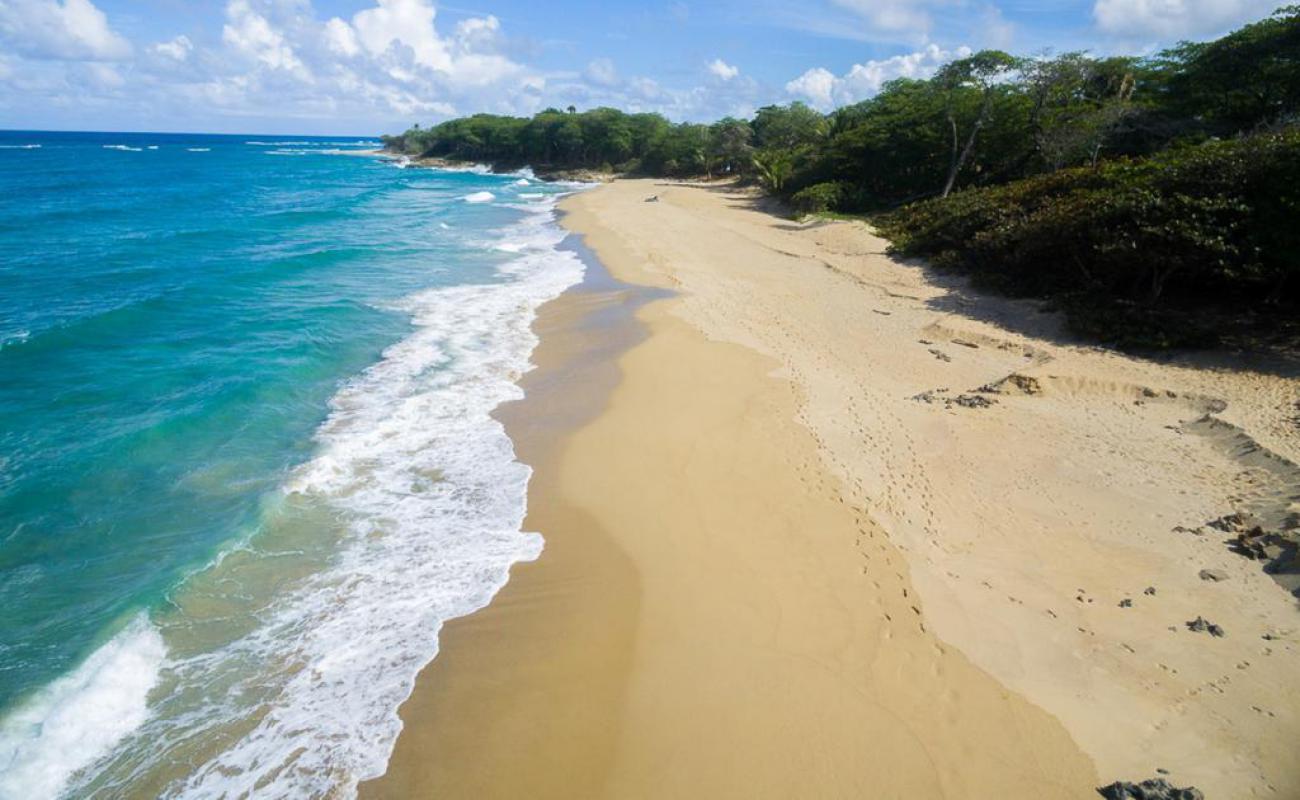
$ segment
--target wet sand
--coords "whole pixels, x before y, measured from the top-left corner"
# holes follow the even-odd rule
[[[526,528],[543,532],[548,545],[538,562],[516,566],[510,582],[487,609],[445,626],[440,656],[425,671],[401,713],[406,725],[385,777],[362,786],[363,798],[960,797],[1093,798],[1098,772],[1061,723],[938,639],[928,624],[903,554],[826,465],[818,435],[804,422],[807,394],[771,356],[709,334],[682,314],[688,293],[647,303],[630,319],[610,311],[628,295],[572,292],[542,309],[537,370],[525,378],[526,400],[501,412],[522,459],[535,467]],[[617,277],[646,286],[676,288],[679,282],[617,232],[592,215],[609,186],[570,200],[567,220]]]

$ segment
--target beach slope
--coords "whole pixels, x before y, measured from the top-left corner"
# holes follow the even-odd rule
[[[363,788],[370,797],[1095,797],[1095,786],[1170,772],[1174,784],[1200,786],[1210,797],[1291,796],[1300,786],[1290,747],[1300,729],[1300,659],[1291,635],[1297,611],[1289,594],[1202,525],[1234,510],[1282,519],[1294,511],[1297,381],[1283,364],[1149,363],[1068,343],[1049,316],[1026,304],[994,299],[883,254],[884,244],[859,223],[796,223],[765,212],[754,196],[733,187],[621,181],[569,199],[567,220],[618,279],[675,291],[636,310],[638,332],[616,356],[595,346],[605,329],[576,323],[586,312],[570,294],[542,312],[536,390],[505,419],[534,474],[528,526],[548,539],[542,559],[516,568],[510,583],[487,610],[447,625],[442,650],[402,712],[407,725],[386,777]],[[1224,628],[1225,638],[1186,628],[1199,615]],[[538,414],[570,422],[530,429]],[[577,401],[585,413],[555,415]]]

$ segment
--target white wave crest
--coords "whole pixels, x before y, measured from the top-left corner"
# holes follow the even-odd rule
[[[51,798],[57,796],[74,773],[100,757],[146,720],[148,693],[156,683],[166,654],[162,636],[142,615],[69,674],[57,679],[26,701],[0,723],[0,798]]]
[[[103,149],[115,150],[127,152],[142,152],[142,148],[127,146],[129,145],[117,144],[110,144],[106,145],[102,145]]]
[[[473,204],[484,203],[490,202],[496,199],[496,195],[489,191],[481,191],[467,195],[462,198],[465,202]]]
[[[216,652],[167,662],[166,674],[182,686],[217,682],[224,704],[195,713],[155,714],[119,750],[121,768],[132,775],[143,751],[151,762],[167,761],[172,750],[203,731],[253,725],[245,735],[161,791],[162,798],[351,797],[360,781],[383,774],[401,723],[396,710],[409,695],[418,673],[436,656],[442,623],[484,607],[507,580],[511,564],[538,557],[543,545],[540,535],[522,532],[530,468],[516,461],[512,442],[491,414],[500,404],[523,397],[517,381],[528,369],[536,339],[531,328],[538,307],[581,279],[584,267],[575,253],[557,248],[565,236],[550,206],[534,206],[524,220],[500,233],[504,240],[522,245],[493,283],[442,287],[415,293],[393,306],[410,315],[415,332],[383,352],[383,358],[335,394],[330,416],[317,432],[318,452],[284,486],[285,495],[338,510],[350,527],[328,569],[312,575],[271,607],[253,632]],[[271,686],[258,668],[269,663],[304,666],[272,676]],[[70,788],[81,796],[107,796],[87,784]],[[256,710],[237,704],[245,696],[265,698]]]
[[[4,144],[6,145],[0,145],[0,149],[17,149],[24,150],[39,149],[43,146],[40,144],[32,144],[10,145]]]

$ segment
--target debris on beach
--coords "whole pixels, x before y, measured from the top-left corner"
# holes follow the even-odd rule
[[[1187,628],[1194,632],[1205,632],[1217,638],[1221,638],[1227,635],[1222,627],[1206,620],[1203,617],[1199,616],[1194,620],[1185,623]]]
[[[1202,580],[1214,582],[1219,582],[1227,580],[1230,577],[1226,571],[1218,569],[1203,569],[1199,571],[1199,576]]]
[[[956,405],[965,408],[987,408],[997,403],[996,399],[990,399],[986,397],[982,397],[978,394],[958,394],[956,398],[948,394],[948,389],[931,389],[919,394],[915,394],[910,398],[920,403],[928,403],[928,405],[935,405],[942,402],[945,408],[951,408]]]
[[[996,400],[987,398],[980,395],[963,393],[954,397],[947,394],[949,390],[944,388],[925,391],[912,397],[912,400],[929,404],[942,404],[945,408],[950,409],[955,406],[974,409],[987,408],[997,403]]]
[[[1143,781],[1138,784],[1127,782],[1117,782],[1098,789],[1098,793],[1108,800],[1204,800],[1204,794],[1194,787],[1179,788],[1174,786],[1162,777]]]
[[[1043,391],[1040,381],[1036,378],[1018,373],[1012,373],[999,380],[986,384],[975,391],[984,394],[1015,395],[1023,395],[1034,396],[1041,395]]]
[[[1232,535],[1225,543],[1232,552],[1263,564],[1263,571],[1285,589],[1300,597],[1300,532],[1289,517],[1278,530],[1267,530],[1254,518],[1246,514],[1232,513],[1207,523],[1207,527]]]

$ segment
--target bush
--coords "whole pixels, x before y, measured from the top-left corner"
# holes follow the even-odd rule
[[[1166,330],[1188,318],[1161,307],[1280,305],[1299,301],[1300,233],[1294,220],[1300,201],[1300,129],[1226,141],[1218,141],[1172,150],[1142,160],[1117,160],[1092,168],[1072,169],[905,206],[880,218],[879,227],[899,253],[927,258],[937,266],[970,273],[981,283],[1015,295],[1069,298],[1076,329],[1095,335],[1110,325],[1153,328],[1136,339],[1169,345],[1208,340],[1202,331],[1189,336]]]
[[[797,192],[792,196],[791,200],[796,210],[803,214],[821,213],[837,209],[844,198],[845,188],[842,183],[835,181],[814,184]]]

